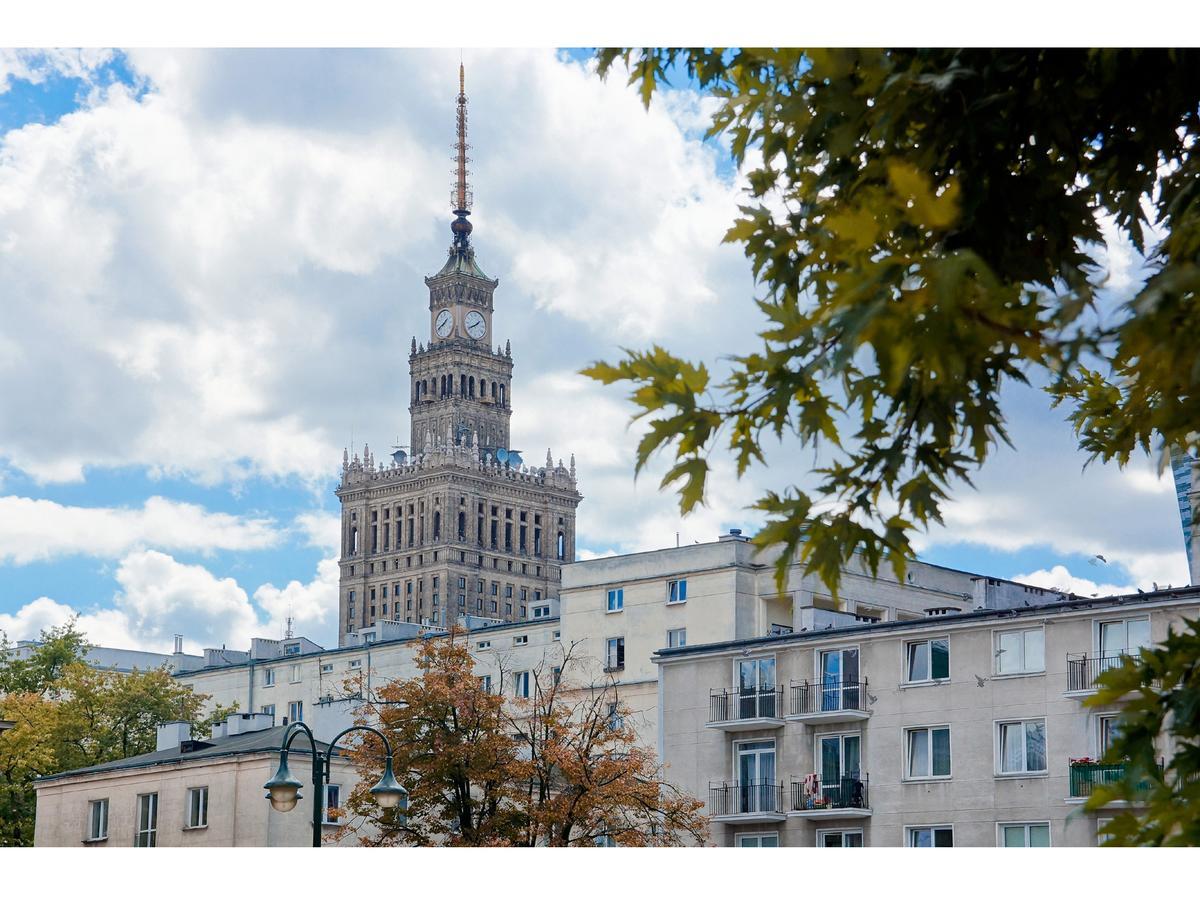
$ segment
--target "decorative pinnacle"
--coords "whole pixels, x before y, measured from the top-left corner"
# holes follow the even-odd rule
[[[460,92],[457,99],[457,129],[455,181],[451,197],[452,211],[456,217],[451,227],[454,247],[462,252],[469,248],[469,236],[473,228],[467,218],[473,204],[473,198],[467,178],[468,151],[467,136],[467,98],[465,94],[465,67],[460,62]]]

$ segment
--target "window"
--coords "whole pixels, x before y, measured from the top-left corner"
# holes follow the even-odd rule
[[[557,641],[561,639],[561,631],[556,629],[553,633],[553,640]]]
[[[1005,847],[1050,847],[1050,830],[1048,821],[1039,823],[1001,823],[998,827],[999,837],[998,846]]]
[[[949,678],[949,638],[933,639],[906,643],[906,658],[905,681],[910,683],[936,680]]]
[[[301,679],[301,666],[298,664],[293,664],[290,668],[290,683],[299,683]]]
[[[859,848],[864,847],[863,834],[862,830],[818,830],[816,844],[817,848],[840,848],[844,847]]]
[[[528,698],[530,695],[530,674],[527,670],[522,672],[515,672],[513,676],[514,680],[514,696],[521,698]]]
[[[687,580],[668,580],[667,603],[681,603],[686,602],[687,596]]]
[[[612,730],[618,730],[622,728],[624,724],[623,717],[621,714],[618,702],[609,702],[607,711],[608,727]]]
[[[349,661],[349,669],[357,669],[361,667],[361,660],[357,659]]]
[[[275,685],[275,670],[270,668],[264,670],[263,675],[263,687],[270,687]]]
[[[998,746],[997,751],[999,774],[1038,774],[1047,772],[1045,729],[1045,719],[1036,719],[1016,722],[1003,722],[998,724]]]
[[[340,806],[340,785],[336,784],[327,784],[325,787],[325,807],[323,819],[323,824],[333,825],[339,823],[341,817],[336,813]]]
[[[1099,622],[1098,648],[1102,657],[1112,657],[1124,654],[1137,654],[1139,649],[1151,645],[1149,618],[1139,618]]]
[[[907,835],[907,847],[953,847],[953,831],[952,826],[944,825],[942,826],[911,826],[906,829]]]
[[[623,636],[606,639],[606,669],[610,670],[617,669],[623,669],[625,662],[625,640]]]
[[[491,693],[491,674],[478,677],[480,688],[486,693]]]
[[[135,836],[135,847],[156,847],[157,827],[158,793],[138,795],[137,802],[137,828]]]
[[[735,770],[734,775],[737,785],[736,811],[742,813],[777,811],[776,760],[775,740],[745,742],[735,745]]]
[[[109,802],[106,798],[91,801],[89,805],[89,823],[87,841],[99,841],[106,840],[108,836],[108,814]]]
[[[535,606],[532,610],[532,615],[533,619],[545,618],[550,616],[550,608],[547,606]]]
[[[477,650],[485,650],[491,648],[491,644],[490,640],[482,640],[477,642]]]
[[[301,651],[301,647],[299,643],[285,644],[284,651],[284,656],[299,655]]]
[[[737,719],[762,718],[773,718],[778,714],[774,656],[761,658],[737,660],[736,665],[738,688],[738,704]]]
[[[768,833],[744,834],[737,835],[736,842],[736,846],[740,848],[750,847],[753,848],[777,848],[779,844],[777,831]]]
[[[187,792],[187,828],[206,828],[208,824],[208,786],[189,788]]]
[[[1114,740],[1118,737],[1120,729],[1120,715],[1113,714],[1098,716],[1098,734],[1097,749],[1099,757],[1103,758],[1111,747]]]
[[[332,673],[334,670],[334,665],[331,663],[323,663],[321,666],[321,673]]]
[[[275,704],[266,704],[261,707],[261,712],[266,715],[270,715],[274,719],[275,713]]]
[[[951,773],[950,726],[939,726],[906,729],[906,778],[911,779],[949,777]]]
[[[857,781],[860,777],[860,758],[861,736],[856,734],[820,735],[817,740],[817,748],[820,784],[823,788],[822,795],[835,794],[843,788],[843,779],[851,779]],[[851,783],[847,788],[848,792],[855,790]]]
[[[623,609],[623,588],[607,590],[607,613],[618,612]]]
[[[526,645],[528,642],[528,635],[519,635],[513,637],[513,645],[516,646]]]
[[[995,662],[995,675],[1005,675],[1044,672],[1044,632],[1042,628],[996,632]]]
[[[289,703],[289,722],[303,722],[303,705],[302,701],[293,701]]]
[[[686,647],[686,628],[672,629],[667,631],[667,648]]]
[[[820,710],[825,712],[860,708],[859,651],[856,647],[820,652],[821,703]]]

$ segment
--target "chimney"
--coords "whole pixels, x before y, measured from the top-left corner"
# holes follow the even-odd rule
[[[180,634],[174,634],[174,654],[183,654],[183,636]]]
[[[721,535],[717,538],[719,542],[726,542],[733,541],[746,542],[750,540],[742,534],[742,530],[739,528],[730,528],[727,535]]]
[[[221,737],[229,737],[263,730],[273,727],[274,723],[273,716],[263,713],[231,713],[221,725],[222,729]],[[218,736],[214,728],[214,738]]]
[[[188,722],[175,721],[158,725],[156,733],[156,751],[176,749],[184,742],[191,740],[191,726]]]

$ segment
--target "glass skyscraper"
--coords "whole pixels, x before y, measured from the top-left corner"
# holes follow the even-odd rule
[[[1192,531],[1192,510],[1189,495],[1192,489],[1192,477],[1194,457],[1174,448],[1171,453],[1171,461],[1185,546],[1190,570],[1194,569],[1192,557],[1191,535]]]

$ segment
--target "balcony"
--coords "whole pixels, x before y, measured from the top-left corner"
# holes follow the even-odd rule
[[[1064,693],[1068,696],[1084,697],[1094,693],[1099,689],[1095,679],[1104,672],[1121,667],[1126,659],[1138,655],[1140,648],[1105,654],[1084,653],[1070,653],[1067,657],[1067,687]]]
[[[1086,799],[1091,796],[1095,787],[1114,784],[1121,781],[1125,777],[1126,763],[1102,763],[1075,759],[1070,762],[1069,799]],[[1153,783],[1147,778],[1137,785],[1139,792],[1150,792]],[[1160,759],[1156,766],[1159,774],[1163,772],[1163,763]]]
[[[868,818],[872,813],[869,802],[868,779],[866,774],[856,774],[843,777],[836,784],[820,784],[811,776],[803,781],[793,781],[791,785],[789,816],[818,819],[832,818]]]
[[[710,709],[707,727],[733,732],[782,727],[784,723],[783,714],[783,688],[751,689],[732,688],[710,692]]]
[[[823,681],[817,684],[804,683],[792,683],[790,707],[786,718],[790,721],[800,721],[816,723],[833,723],[858,721],[868,718],[871,713],[867,707],[867,680],[858,681]]]
[[[758,782],[709,784],[709,814],[714,821],[744,823],[785,821],[787,815],[784,805],[784,787],[783,783]]]

